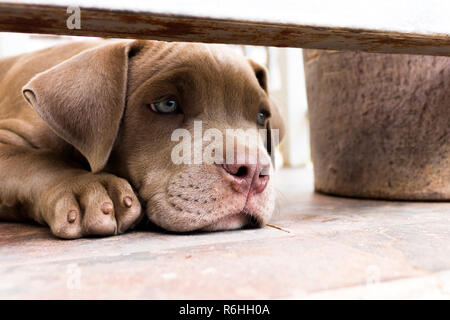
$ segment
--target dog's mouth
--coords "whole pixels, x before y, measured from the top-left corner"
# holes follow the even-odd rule
[[[245,228],[259,228],[263,226],[263,222],[256,216],[248,212],[245,209],[237,213],[230,214],[224,217],[220,218],[216,221],[200,229],[202,231],[214,231],[231,230]]]
[[[176,232],[235,230],[245,228],[262,228],[272,215],[274,207],[274,198],[273,189],[269,183],[265,189],[258,192],[250,187],[245,190],[235,190],[229,181],[223,178],[223,170],[215,165],[210,167],[189,167],[189,170],[183,170],[168,179],[165,190],[146,197],[141,190],[142,198],[146,198],[146,211],[148,219],[165,230]]]

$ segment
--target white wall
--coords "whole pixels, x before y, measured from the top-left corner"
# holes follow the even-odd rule
[[[16,33],[0,33],[0,56],[8,56],[36,50],[53,45],[62,41],[63,37],[53,36],[47,36],[35,35]]]

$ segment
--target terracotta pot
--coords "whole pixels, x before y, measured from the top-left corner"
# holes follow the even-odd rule
[[[311,148],[315,179],[315,189],[321,192],[345,196],[370,198],[416,200],[450,200],[450,57],[383,54],[313,50],[304,50],[304,57],[311,135]]]

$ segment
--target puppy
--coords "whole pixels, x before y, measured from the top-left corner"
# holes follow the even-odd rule
[[[0,220],[32,220],[49,226],[55,236],[68,239],[119,234],[132,228],[145,217],[162,228],[177,232],[236,229],[246,226],[263,226],[270,218],[274,209],[274,191],[270,177],[273,171],[268,150],[259,142],[256,162],[248,161],[248,148],[232,148],[235,157],[235,162],[216,161],[212,163],[175,163],[173,159],[174,149],[179,143],[172,134],[177,130],[194,134],[196,123],[201,123],[202,130],[213,129],[223,134],[228,129],[278,129],[280,140],[283,135],[283,123],[277,108],[269,98],[266,72],[263,67],[219,45],[149,41],[101,41],[71,43],[0,60]]]

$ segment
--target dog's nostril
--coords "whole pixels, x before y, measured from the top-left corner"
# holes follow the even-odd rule
[[[249,168],[245,165],[228,165],[224,164],[223,167],[226,172],[231,175],[237,177],[242,178],[246,177],[249,173]]]
[[[269,176],[270,174],[270,169],[267,167],[263,167],[260,172],[259,175],[260,179],[262,177]]]
[[[245,166],[240,166],[238,170],[234,175],[238,177],[243,177],[247,175],[248,171],[247,167]]]

